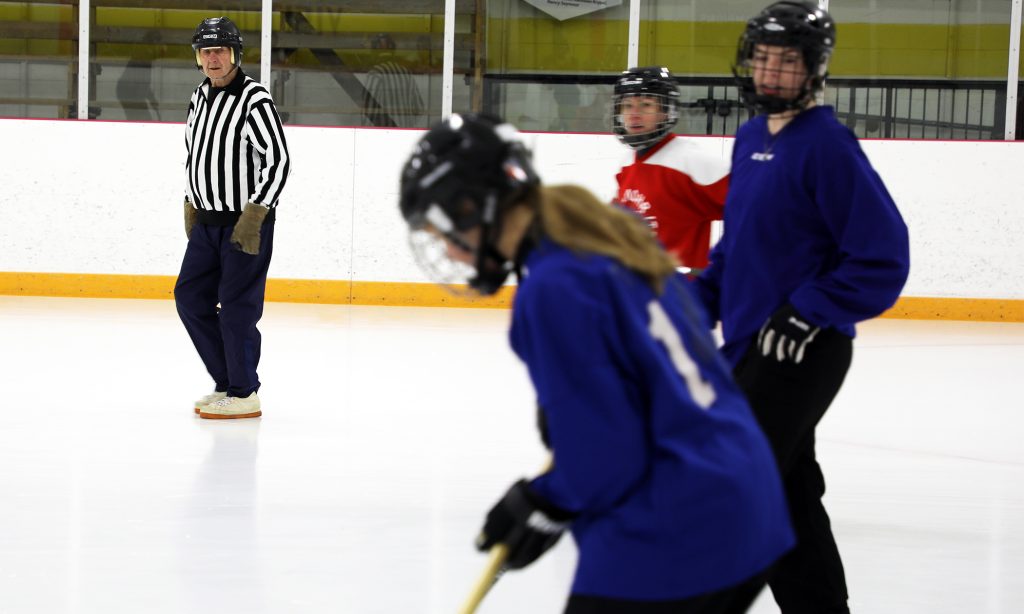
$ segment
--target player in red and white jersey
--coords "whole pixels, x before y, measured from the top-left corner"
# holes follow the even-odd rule
[[[696,273],[707,267],[712,221],[722,220],[728,183],[729,166],[727,160],[702,152],[692,140],[674,135],[671,131],[678,119],[680,95],[669,69],[662,67],[640,67],[626,70],[615,84],[612,117],[613,131],[619,140],[634,150],[633,160],[617,174],[618,186],[616,201],[639,214],[647,221],[667,250],[685,267]]]

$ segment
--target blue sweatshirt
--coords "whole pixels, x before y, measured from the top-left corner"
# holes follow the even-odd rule
[[[605,256],[576,254],[550,241],[544,241],[528,256],[515,299],[510,337],[513,349],[527,366],[546,418],[554,457],[554,469],[531,482],[534,490],[559,508],[578,514],[571,527],[580,556],[572,590],[574,594],[637,600],[681,599],[736,584],[764,569],[794,544],[783,493],[773,455],[707,329],[705,317],[687,284],[674,278],[659,297],[640,276]]]
[[[852,338],[855,334],[854,323],[877,316],[895,303],[909,273],[909,241],[906,227],[889,193],[865,156],[852,132],[835,119],[832,107],[822,105],[800,113],[776,135],[769,135],[766,116],[755,117],[738,130],[732,157],[731,183],[725,206],[723,237],[712,251],[710,265],[696,282],[698,295],[714,321],[721,320],[725,342],[722,351],[735,366],[755,335],[771,314],[788,301],[814,325],[833,328]]]

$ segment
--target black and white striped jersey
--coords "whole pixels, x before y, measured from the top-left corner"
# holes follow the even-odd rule
[[[392,61],[386,61],[375,66],[367,73],[366,86],[366,95],[363,102],[366,117],[370,124],[376,126],[425,127],[424,104],[414,78],[404,66]]]
[[[187,198],[203,213],[209,212],[240,213],[247,201],[272,208],[276,206],[290,171],[290,160],[282,124],[271,96],[265,87],[239,70],[233,81],[224,88],[212,88],[208,78],[192,94],[188,110],[186,136],[187,160]]]

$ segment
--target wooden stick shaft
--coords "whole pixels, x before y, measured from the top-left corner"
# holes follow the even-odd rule
[[[491,548],[487,565],[480,576],[471,593],[460,610],[458,614],[474,614],[487,593],[494,584],[501,569],[504,564],[508,554],[507,546],[500,543]]]
[[[508,556],[508,547],[502,543],[498,543],[490,549],[487,565],[474,586],[471,593],[460,610],[458,614],[474,614],[482,601],[497,580]],[[545,463],[541,473],[546,473],[552,469],[554,461],[553,456],[549,456]]]

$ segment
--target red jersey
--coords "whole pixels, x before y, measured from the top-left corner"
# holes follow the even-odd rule
[[[727,161],[698,151],[692,142],[671,133],[643,154],[636,154],[633,163],[626,166],[616,175],[619,187],[616,201],[637,212],[647,221],[667,250],[685,266],[693,268],[707,268],[710,245],[711,222],[722,219],[728,184],[729,167]]]

